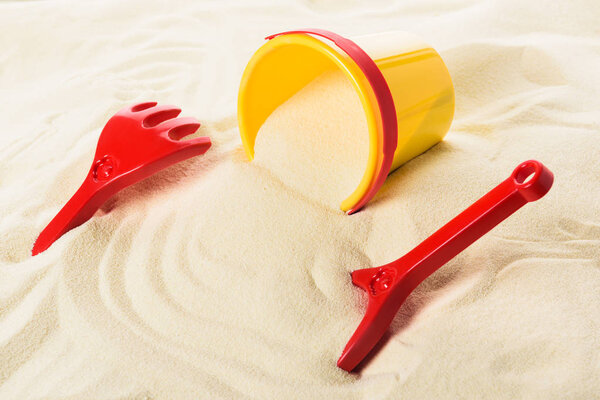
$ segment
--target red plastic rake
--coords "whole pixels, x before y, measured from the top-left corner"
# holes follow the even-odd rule
[[[178,140],[193,133],[201,126],[195,118],[175,118],[181,113],[181,109],[171,106],[157,106],[157,102],[149,102],[127,107],[121,110],[108,121],[99,138],[94,161],[82,185],[66,204],[39,235],[32,250],[32,256],[42,252],[63,234],[87,221],[105,201],[124,188],[144,179],[169,166],[191,157],[205,153],[212,146],[209,137],[201,137],[188,140]]]

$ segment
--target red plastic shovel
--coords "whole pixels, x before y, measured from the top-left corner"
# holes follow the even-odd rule
[[[127,107],[121,110],[108,121],[99,138],[94,161],[82,185],[66,204],[39,235],[33,247],[32,256],[42,252],[63,234],[87,221],[105,201],[124,188],[150,176],[158,171],[188,158],[205,153],[212,146],[209,137],[202,137],[186,140],[178,140],[192,134],[201,126],[195,118],[175,118],[181,113],[180,109],[173,106],[158,106],[156,102],[146,102]]]
[[[358,270],[352,273],[352,282],[366,291],[368,295],[368,304],[366,314],[346,346],[336,365],[347,371],[353,370],[382,337],[406,298],[422,281],[478,239],[527,203],[538,200],[548,192],[553,182],[553,174],[540,161],[530,160],[520,164],[509,177],[432,235],[400,259],[383,266]]]

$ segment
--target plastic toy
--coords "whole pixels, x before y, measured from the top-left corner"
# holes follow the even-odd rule
[[[449,73],[440,56],[434,49],[413,35],[403,32],[393,32],[356,37],[351,40],[331,32],[318,29],[304,29],[267,36],[268,42],[258,49],[249,62],[243,74],[238,97],[238,121],[243,145],[249,159],[253,159],[255,139],[260,127],[273,111],[307,84],[326,71],[338,68],[344,72],[355,88],[363,106],[369,131],[369,154],[365,173],[357,188],[341,204],[340,208],[350,214],[359,210],[376,194],[388,175],[402,164],[422,153],[441,140],[449,129],[454,114],[454,91]]]
[[[203,154],[211,147],[211,140],[207,137],[201,137],[188,140],[178,140],[193,133],[201,126],[195,118],[175,118],[181,113],[180,109],[173,106],[157,106],[157,102],[148,102],[127,107],[119,111],[108,121],[99,138],[94,161],[82,185],[66,204],[39,235],[33,247],[32,256],[41,253],[65,233],[89,220],[102,204],[122,189],[148,177],[165,168],[188,158]]]
[[[350,339],[337,363],[340,368],[350,371],[367,355],[387,330],[394,317],[409,294],[426,278],[474,242],[527,203],[538,200],[548,192],[553,183],[553,174],[540,161],[530,160],[520,164],[509,177],[401,258],[384,266],[357,270],[351,273],[353,283],[366,291],[368,295],[368,304],[365,316]]]

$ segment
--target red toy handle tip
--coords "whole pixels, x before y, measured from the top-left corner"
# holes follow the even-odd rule
[[[516,167],[511,176],[517,189],[524,199],[530,202],[538,200],[548,192],[552,186],[554,177],[551,171],[539,161],[535,160],[529,160],[523,162]]]

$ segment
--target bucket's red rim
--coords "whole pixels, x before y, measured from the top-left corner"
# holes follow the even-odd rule
[[[299,29],[274,34],[264,38],[269,40],[281,35],[296,34],[310,34],[325,38],[331,41],[351,58],[364,74],[372,89],[378,105],[382,123],[382,147],[383,155],[381,164],[378,168],[374,179],[366,192],[347,213],[352,214],[358,211],[372,199],[384,183],[390,171],[398,139],[396,110],[390,89],[383,75],[373,59],[353,41],[333,32],[321,29]]]

